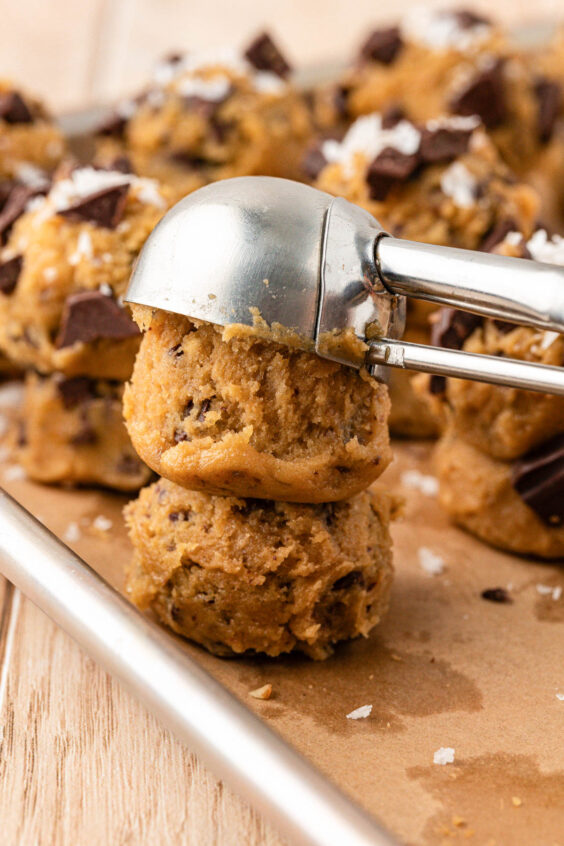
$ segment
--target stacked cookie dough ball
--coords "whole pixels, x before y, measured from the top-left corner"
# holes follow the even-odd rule
[[[493,545],[513,552],[551,558],[564,557],[564,398],[460,380],[423,377],[431,400],[442,415],[445,429],[437,447],[436,458],[441,503],[456,523]],[[564,362],[564,336],[548,331],[544,332],[497,321],[486,320],[450,309],[442,309],[433,327],[434,342],[447,347],[557,366]],[[564,240],[558,236],[549,237],[545,230],[537,230],[529,240],[518,232],[510,232],[496,248],[498,253],[564,265]]]
[[[128,575],[128,590],[135,604],[153,610],[170,628],[220,654],[263,652],[273,656],[296,649],[318,659],[328,656],[337,641],[369,633],[385,612],[392,576],[389,524],[396,504],[387,493],[364,490],[383,472],[391,458],[387,420],[389,408],[387,389],[366,374],[257,336],[245,326],[220,327],[169,313],[138,308],[134,316],[145,333],[124,398],[125,416],[131,439],[141,458],[164,478],[145,490],[125,511],[136,555]]]

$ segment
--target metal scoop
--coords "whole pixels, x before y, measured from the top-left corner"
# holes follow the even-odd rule
[[[409,343],[400,340],[405,325],[405,296],[413,297],[512,322],[564,333],[564,268],[525,260],[410,242],[389,236],[368,212],[346,201],[297,182],[269,177],[243,177],[214,183],[189,195],[168,212],[146,242],[133,274],[126,297],[127,302],[158,308],[221,325],[247,324],[262,332],[269,326],[276,341],[284,338],[277,329],[291,330],[301,347],[353,367],[367,366],[377,378],[385,378],[385,365],[564,395],[564,368]],[[340,343],[347,329],[368,345],[368,352],[360,344]]]

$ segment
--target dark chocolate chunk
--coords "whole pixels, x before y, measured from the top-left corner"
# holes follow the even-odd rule
[[[441,308],[438,312],[438,318],[432,323],[431,334],[431,343],[435,346],[458,350],[462,348],[464,343],[477,327],[482,324],[483,318],[477,315],[451,308]]]
[[[57,348],[64,348],[79,342],[90,343],[100,339],[123,340],[140,334],[138,328],[129,315],[113,298],[109,297],[98,291],[88,291],[75,294],[67,298],[64,308],[59,331],[55,344]]]
[[[419,163],[419,158],[417,154],[407,155],[392,147],[387,147],[375,158],[369,167],[366,178],[371,199],[381,201],[385,199],[394,183],[406,181],[415,171]]]
[[[171,347],[168,351],[169,355],[173,356],[175,358],[183,357],[184,353],[181,342]]]
[[[20,184],[16,184],[10,192],[8,197],[5,201],[0,216],[0,242],[5,243],[12,226],[18,218],[22,215],[29,200],[41,192]]]
[[[543,77],[537,80],[535,84],[534,89],[538,105],[538,110],[537,125],[539,138],[542,143],[546,143],[551,139],[556,121],[562,104],[562,89],[559,83]]]
[[[420,156],[425,163],[430,163],[450,161],[468,152],[468,148],[473,129],[461,129],[444,126],[433,129],[423,128],[420,147]]]
[[[96,397],[96,383],[87,377],[80,376],[64,379],[57,382],[57,390],[65,409],[70,410]]]
[[[302,161],[301,167],[304,174],[311,180],[315,180],[326,165],[327,161],[319,145],[314,145],[306,153]]]
[[[174,439],[175,443],[179,443],[182,442],[190,440],[187,434],[187,433],[182,430],[177,429],[174,433]]]
[[[487,128],[494,128],[504,121],[507,113],[507,109],[503,71],[503,60],[498,60],[488,68],[478,73],[455,97],[449,105],[451,112],[464,116],[478,115]]]
[[[382,112],[381,122],[384,129],[391,129],[407,117],[404,107],[399,104],[392,104]]]
[[[89,420],[85,409],[81,409],[80,416],[80,426],[77,432],[71,437],[70,442],[75,446],[85,446],[95,444],[98,440],[98,435]]]
[[[560,434],[512,463],[511,481],[514,488],[524,501],[548,527],[558,527],[564,523],[564,435]]]
[[[477,26],[484,25],[491,25],[491,20],[467,9],[461,9],[459,10],[450,10],[446,13],[455,19],[461,29],[470,29]]]
[[[186,521],[190,520],[191,516],[191,509],[187,509],[179,511],[170,512],[168,517],[171,522]]]
[[[512,323],[505,321],[497,319],[493,319],[492,321],[500,333],[507,334],[517,328],[517,324]]]
[[[336,85],[333,91],[333,104],[339,118],[344,119],[348,118],[348,101],[350,93],[350,88],[344,85]]]
[[[139,458],[135,455],[125,453],[121,456],[116,465],[116,470],[125,475],[136,475],[140,471],[142,464]]]
[[[134,174],[134,169],[131,160],[127,155],[120,155],[110,161],[105,169],[109,171],[116,171],[125,174]]]
[[[399,27],[390,27],[392,28],[378,29],[373,31],[361,48],[360,53],[361,60],[368,61],[372,61],[387,65],[391,64],[395,59],[403,45]]]
[[[199,412],[197,417],[197,421],[202,422],[205,420],[205,417],[211,406],[211,399],[207,398],[202,401]]]
[[[434,374],[430,376],[428,388],[429,392],[433,395],[439,396],[445,393],[446,387],[446,377]]]
[[[271,38],[267,33],[263,33],[256,38],[247,49],[244,54],[248,61],[259,71],[269,71],[283,78],[287,76],[291,71],[291,67],[279,50]]]
[[[354,569],[344,576],[338,579],[332,586],[331,591],[346,590],[355,585],[364,586],[364,576],[362,572]]]
[[[128,119],[117,111],[115,111],[102,120],[102,122],[94,129],[94,134],[101,136],[118,138],[120,139],[124,137],[126,128],[128,123]]]
[[[89,222],[104,228],[114,229],[122,219],[129,189],[129,184],[110,187],[94,193],[82,199],[72,206],[57,213],[74,222]]]
[[[0,293],[7,295],[11,294],[15,290],[23,265],[23,257],[19,255],[0,263]]]
[[[169,157],[172,162],[191,170],[199,170],[210,165],[210,161],[201,156],[195,155],[186,151],[178,150],[170,153]]]
[[[511,597],[506,589],[502,587],[496,587],[494,588],[486,589],[481,592],[481,597],[486,600],[497,603],[511,603],[512,601]]]
[[[32,114],[25,102],[19,93],[12,91],[8,92],[0,93],[0,118],[10,124],[32,123],[34,119]]]
[[[514,231],[518,231],[518,226],[514,220],[510,218],[506,218],[496,223],[486,234],[479,248],[481,251],[490,252],[499,244],[503,242],[508,233]]]

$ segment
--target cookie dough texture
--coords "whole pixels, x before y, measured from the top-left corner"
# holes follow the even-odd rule
[[[185,487],[217,494],[229,494],[299,502],[323,502],[344,499],[365,488],[380,475],[391,460],[387,422],[389,410],[388,390],[363,373],[276,342],[262,340],[244,327],[223,328],[163,312],[141,311],[145,332],[131,381],[124,394],[124,411],[128,429],[137,452],[157,473]]]
[[[556,395],[535,393],[517,389],[455,379],[447,379],[444,400],[453,430],[471,444],[495,459],[510,461],[564,431],[564,398]],[[564,361],[564,337],[555,333],[519,327],[501,329],[492,321],[485,321],[483,325],[477,328],[464,344],[464,350],[468,352],[505,357],[560,367]]]
[[[164,479],[143,490],[138,499],[127,506],[124,512],[136,553],[127,577],[127,590],[135,605],[152,609],[169,628],[220,655],[260,653],[276,656],[296,649],[316,659],[327,658],[336,642],[360,635],[366,636],[385,614],[392,578],[391,543],[388,526],[395,505],[388,494],[365,492],[340,503],[306,505],[212,496],[186,490]]]
[[[440,484],[439,500],[454,522],[489,544],[518,554],[538,556],[544,558],[564,558],[564,528],[548,526],[528,507],[511,484],[511,463],[496,460],[450,431],[439,440],[435,456],[437,472]]]
[[[36,178],[43,172],[50,173],[57,167],[65,152],[66,146],[62,134],[49,115],[42,103],[31,95],[16,88],[10,81],[4,79],[0,81],[0,180],[16,180],[25,183]]]
[[[156,182],[127,174],[97,170],[86,167],[61,173],[46,197],[34,198],[13,225],[6,244],[0,251],[0,347],[15,363],[41,371],[123,380],[129,377],[140,340],[135,325],[121,305],[134,261],[146,239],[169,205],[171,197]]]
[[[26,378],[19,439],[18,459],[29,477],[37,482],[82,485],[98,485],[122,491],[135,491],[151,480],[151,471],[139,458],[132,447],[123,421],[122,404],[123,384],[79,377],[68,379],[58,373],[45,378],[30,372]]]
[[[103,128],[98,145],[99,155],[108,157],[123,149],[130,158],[137,172],[157,178],[170,187],[178,198],[213,180],[256,174],[296,178],[304,148],[311,135],[311,117],[303,97],[289,80],[290,67],[268,36],[262,36],[244,54],[234,50],[203,51],[173,56],[157,65],[154,82],[139,98],[120,104],[114,119]]]

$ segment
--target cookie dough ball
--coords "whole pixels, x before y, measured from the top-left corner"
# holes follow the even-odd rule
[[[37,197],[14,208],[15,219],[5,246],[0,249],[0,348],[18,364],[41,371],[123,380],[129,377],[140,339],[137,327],[121,303],[135,259],[146,239],[169,205],[169,194],[154,181],[115,171],[111,172],[85,167],[61,173],[45,197]]]
[[[347,501],[317,505],[304,505],[216,496],[188,491],[164,479],[142,491],[138,499],[126,507],[125,514],[135,553],[127,578],[127,591],[140,608],[151,608],[167,626],[218,654],[265,653],[273,657],[296,649],[316,659],[327,658],[336,642],[369,633],[386,612],[392,579],[392,560],[389,524],[395,504],[386,493],[364,492]]]
[[[18,459],[31,479],[45,483],[84,485],[98,485],[121,491],[135,491],[151,480],[151,471],[138,457],[131,444],[123,421],[122,408],[123,383],[95,380],[84,377],[64,378],[59,373],[45,378],[30,372],[26,379],[19,438]]]
[[[376,111],[401,108],[412,120],[421,122],[445,113],[462,116],[477,115],[490,132],[505,161],[522,177],[535,168],[546,147],[551,141],[558,112],[553,103],[553,93],[545,86],[553,80],[538,75],[529,59],[520,55],[490,20],[466,10],[430,10],[422,7],[416,9],[397,26],[374,31],[362,46],[356,63],[330,91],[325,93],[325,121],[330,120],[331,111],[327,104],[332,101],[334,119],[351,119]]]
[[[119,106],[116,115],[102,130],[109,142],[99,144],[100,155],[116,149],[116,144],[126,150],[138,172],[156,177],[172,188],[178,198],[211,180],[258,174],[297,178],[304,147],[311,135],[311,118],[304,99],[290,82],[291,68],[269,36],[265,34],[255,40],[243,54],[233,50],[194,52],[170,57],[157,66],[154,83],[142,96]]]
[[[462,380],[427,377],[427,382],[435,400],[441,400],[453,431],[469,443],[496,459],[505,460],[515,459],[557,434],[564,433],[564,397]],[[538,330],[499,321],[491,321],[450,309],[441,309],[434,324],[433,341],[436,345],[462,349],[467,352],[512,358],[560,367],[564,365],[564,336],[555,332]],[[564,241],[557,236],[549,238],[544,230],[539,230],[527,241],[518,233],[509,233],[496,249],[498,253],[531,257],[541,261],[564,265]]]
[[[466,529],[489,544],[511,552],[548,558],[560,558],[564,556],[564,486],[562,482],[562,464],[564,460],[564,440],[562,435],[541,445],[533,452],[512,463],[494,459],[449,431],[439,442],[435,457],[440,487],[439,500],[455,523]]]
[[[133,444],[144,461],[161,475],[187,488],[215,493],[300,502],[321,502],[344,499],[365,488],[381,474],[391,460],[387,423],[389,404],[387,388],[361,372],[291,347],[262,339],[245,327],[224,328],[160,311],[139,310],[146,331],[124,399],[124,414]]]
[[[53,171],[62,159],[66,147],[62,134],[50,117],[42,103],[27,93],[20,90],[7,80],[0,80],[0,180],[16,180],[25,184]]]
[[[389,233],[411,240],[467,249],[488,249],[510,229],[517,227],[528,234],[532,233],[539,210],[538,197],[532,189],[516,180],[501,160],[497,151],[475,117],[442,117],[418,126],[399,116],[392,121],[384,115],[372,114],[358,119],[340,142],[331,139],[323,141],[318,148],[316,187],[362,206],[375,216]],[[392,404],[399,408],[391,419],[392,433],[401,435],[426,436],[438,430],[429,418],[430,412],[411,389],[410,377],[391,376]],[[430,329],[428,321],[435,307],[429,303],[408,300],[407,333],[413,332],[423,344],[429,341]]]

